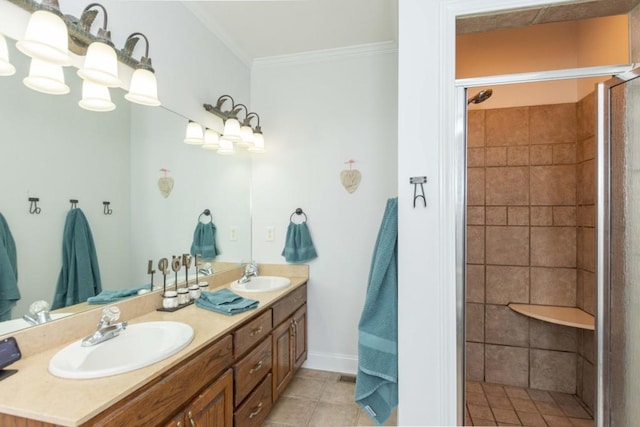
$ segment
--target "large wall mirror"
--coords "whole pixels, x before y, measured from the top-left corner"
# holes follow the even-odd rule
[[[195,228],[203,211],[209,209],[217,229],[217,242],[220,252],[213,263],[214,272],[221,272],[251,259],[251,224],[250,203],[251,159],[247,153],[225,156],[183,143],[187,119],[162,107],[145,107],[125,101],[122,89],[111,89],[111,97],[117,107],[114,111],[103,113],[86,111],[78,106],[81,95],[81,82],[72,66],[64,69],[66,82],[71,88],[70,94],[59,96],[42,94],[27,88],[21,81],[29,72],[29,58],[16,50],[14,41],[8,39],[11,60],[18,70],[14,76],[0,78],[0,180],[2,184],[0,211],[7,221],[16,243],[18,263],[18,283],[21,299],[12,312],[13,318],[21,318],[35,299],[51,303],[62,264],[62,242],[65,219],[71,206],[70,199],[75,199],[87,218],[95,241],[103,289],[121,289],[148,283],[147,262],[153,259],[155,270],[159,259],[189,253]],[[28,197],[39,197],[40,214],[30,214]],[[172,181],[172,189],[167,198],[160,191],[160,181]],[[111,216],[104,213],[104,201],[110,201]],[[153,282],[162,283],[162,276],[156,272]],[[166,279],[168,284],[174,284],[173,274]]]

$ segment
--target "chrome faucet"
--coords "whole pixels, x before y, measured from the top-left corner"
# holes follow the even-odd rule
[[[253,262],[251,263],[246,265],[245,268],[243,276],[238,280],[238,283],[245,283],[249,282],[251,277],[259,275],[258,274],[258,268],[257,263]]]
[[[101,319],[97,326],[97,331],[83,339],[81,344],[83,347],[87,347],[95,345],[113,338],[119,335],[122,330],[126,329],[128,322],[124,321],[117,323],[111,323],[119,318],[120,314],[119,308],[115,306],[110,306],[103,309]]]
[[[49,311],[50,307],[48,302],[39,300],[41,301],[36,301],[31,304],[29,309],[29,313],[23,315],[23,320],[32,325],[37,325],[45,323],[52,320]]]

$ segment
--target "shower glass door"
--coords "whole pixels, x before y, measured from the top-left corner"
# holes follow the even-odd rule
[[[597,426],[625,426],[636,425],[640,419],[640,407],[638,400],[640,377],[640,77],[640,68],[602,83],[598,87],[598,305],[597,328],[598,360]]]

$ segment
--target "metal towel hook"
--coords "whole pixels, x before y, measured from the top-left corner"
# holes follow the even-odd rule
[[[293,219],[294,215],[303,215],[304,217],[304,222],[308,221],[307,220],[307,216],[303,211],[301,208],[297,208],[291,215],[290,218],[290,222],[293,222]]]
[[[76,199],[70,199],[71,209],[73,209],[77,208],[78,200]]]
[[[199,222],[203,222],[201,220],[203,215],[207,217],[209,217],[209,222],[211,223],[213,220],[211,213],[212,212],[208,209],[206,209],[199,215],[198,220]]]
[[[105,215],[110,215],[114,212],[113,211],[110,207],[110,202],[108,201],[103,201],[104,209],[104,211],[103,211]]]
[[[36,197],[29,197],[28,200],[30,202],[29,213],[32,214],[39,214],[41,213],[41,209],[37,204],[40,199]]]

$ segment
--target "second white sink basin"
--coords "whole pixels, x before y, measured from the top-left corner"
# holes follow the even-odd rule
[[[84,379],[105,377],[127,372],[147,366],[167,358],[176,353],[188,345],[193,338],[194,332],[192,327],[185,323],[169,321],[157,321],[129,325],[120,335],[106,341],[90,347],[81,347],[81,340],[76,341],[55,354],[50,361],[48,369],[51,374],[63,378]]]
[[[236,281],[232,282],[231,287],[234,290],[242,292],[268,292],[273,291],[287,287],[291,284],[290,279],[285,277],[273,276],[259,276],[255,277],[251,277],[250,281],[243,283]]]

